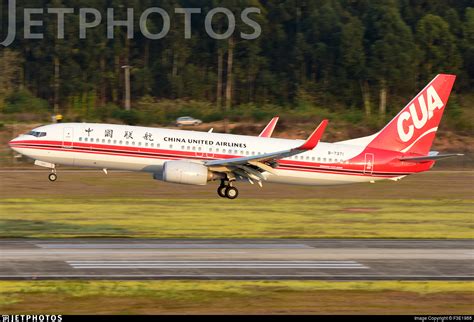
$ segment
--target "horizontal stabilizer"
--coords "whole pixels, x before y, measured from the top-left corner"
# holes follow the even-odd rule
[[[464,154],[439,154],[435,155],[431,155],[419,157],[406,157],[400,158],[401,161],[412,162],[423,162],[436,161],[442,159],[449,158],[453,157],[464,156]]]

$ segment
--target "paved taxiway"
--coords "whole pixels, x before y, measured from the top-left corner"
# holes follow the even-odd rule
[[[0,239],[0,279],[296,279],[343,280],[474,280],[474,239],[468,240],[351,240],[347,239],[295,240],[227,240],[93,239],[29,240]]]

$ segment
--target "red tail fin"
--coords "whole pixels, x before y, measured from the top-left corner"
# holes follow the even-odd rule
[[[439,74],[386,126],[377,134],[368,147],[425,155],[429,152],[434,139],[456,77],[455,75]]]

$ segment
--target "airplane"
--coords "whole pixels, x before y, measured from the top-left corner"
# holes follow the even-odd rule
[[[75,123],[63,123],[41,126],[10,141],[9,146],[17,152],[35,160],[35,165],[50,168],[49,181],[57,181],[56,165],[103,169],[106,174],[108,169],[150,172],[154,179],[170,183],[190,185],[205,185],[211,182],[220,182],[217,192],[221,198],[235,199],[240,195],[235,183],[245,181],[262,186],[262,182],[270,182],[303,185],[335,185],[389,180],[398,181],[406,176],[430,170],[437,160],[463,154],[441,154],[430,150],[455,80],[455,75],[439,74],[392,119],[382,130],[370,136],[333,143],[320,142],[328,122],[324,119],[306,140],[290,140],[270,137],[279,118],[274,118],[258,137],[216,133],[109,124]]]

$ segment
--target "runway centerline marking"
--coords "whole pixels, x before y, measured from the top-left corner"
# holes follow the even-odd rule
[[[229,269],[255,269],[259,268],[270,269],[287,269],[291,268],[296,269],[368,269],[370,268],[355,261],[249,261],[199,261],[194,261],[65,261],[71,266],[76,269],[153,269],[151,268],[160,269],[180,268],[183,269],[219,269],[224,268]]]
[[[240,243],[232,244],[208,244],[204,243],[182,244],[122,244],[101,244],[97,243],[93,244],[57,244],[37,243],[35,246],[46,249],[312,249],[313,247],[303,244],[270,244],[272,243],[264,244],[238,244]]]
[[[152,251],[154,250],[142,251],[139,250],[135,251],[122,251],[118,250],[108,251],[95,251],[83,250],[69,251],[39,250],[37,251],[24,251],[26,252],[18,251],[13,252],[9,251],[2,251],[3,255],[46,255],[71,254],[83,255],[94,254],[146,254],[150,255],[159,254],[166,254],[170,255],[177,254],[247,254],[247,251]]]
[[[109,261],[101,260],[78,260],[76,261],[65,261],[68,263],[75,263],[73,264],[82,263],[151,263],[149,262],[156,263],[199,263],[203,262],[208,263],[334,263],[339,264],[337,263],[358,264],[354,261],[324,260],[309,261],[311,260],[247,260],[236,260],[232,261],[222,260],[192,260],[194,261],[186,260],[129,260],[113,260]]]
[[[401,275],[367,274],[357,275],[353,274],[349,275],[345,274],[336,274],[332,275],[322,274],[295,274],[291,275],[287,274],[207,274],[61,274],[63,275],[55,274],[19,274],[15,275],[0,275],[0,278],[12,279],[13,278],[33,279],[42,278],[99,278],[103,279],[118,278],[128,278],[132,279],[141,278],[213,278],[227,279],[238,278],[259,279],[264,278],[308,278],[327,279],[344,278],[349,280],[358,279],[379,279],[383,280],[388,279],[392,280],[401,279],[426,279],[443,280],[447,279],[451,280],[456,279],[465,279],[472,280],[474,279],[474,275],[447,275],[443,276],[435,275]]]

